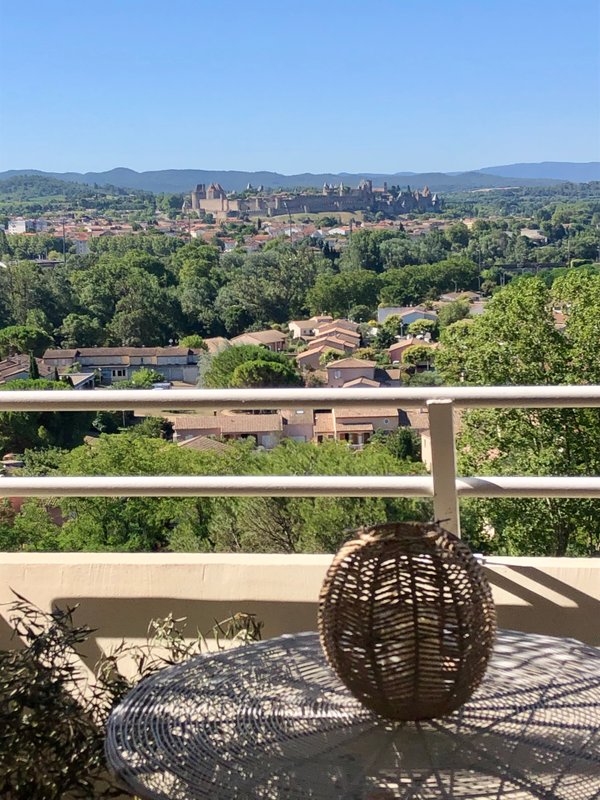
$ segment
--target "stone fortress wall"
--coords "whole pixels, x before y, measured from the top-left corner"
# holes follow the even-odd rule
[[[384,211],[394,214],[409,213],[417,211],[426,211],[435,212],[441,210],[441,198],[426,187],[419,191],[409,189],[391,192],[384,182],[383,188],[373,188],[371,180],[363,180],[355,189],[340,183],[337,187],[326,183],[320,193],[265,193],[260,186],[254,195],[242,198],[226,193],[220,184],[214,183],[207,187],[200,183],[191,193],[191,209],[200,213],[211,213],[218,216],[272,216],[299,213],[338,213],[342,211]],[[248,189],[253,190],[249,184]]]

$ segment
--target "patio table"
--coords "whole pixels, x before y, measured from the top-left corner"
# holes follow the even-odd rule
[[[141,682],[113,712],[108,727],[106,751],[110,767],[140,797],[161,800],[250,800],[254,798],[297,800],[384,800],[433,798],[587,800],[600,797],[600,650],[574,640],[506,630],[499,631],[485,678],[470,700],[449,715],[426,721],[390,722],[374,715],[349,692],[326,661],[316,632],[289,635],[191,660],[162,671]]]

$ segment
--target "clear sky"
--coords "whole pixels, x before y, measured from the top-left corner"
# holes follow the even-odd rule
[[[143,170],[171,168],[273,170],[285,173],[333,171],[455,171],[522,161],[600,161],[600,0],[272,0],[29,0],[24,4],[0,0],[0,170],[34,168],[52,171],[98,171],[120,166]]]

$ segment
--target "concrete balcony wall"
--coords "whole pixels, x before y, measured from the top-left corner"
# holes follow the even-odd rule
[[[49,553],[45,554],[3,553],[0,568],[0,604],[14,600],[10,587],[43,609],[81,604],[74,619],[98,630],[85,652],[92,665],[101,651],[123,640],[144,639],[150,619],[170,614],[188,617],[188,632],[209,631],[216,620],[221,620],[238,611],[253,613],[264,622],[264,638],[315,628],[319,590],[332,556],[324,555],[190,554]],[[500,627],[574,638],[600,646],[600,559],[568,558],[489,558],[485,565],[493,588]],[[0,648],[11,647],[6,605],[0,606]]]

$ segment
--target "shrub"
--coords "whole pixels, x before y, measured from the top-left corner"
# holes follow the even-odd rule
[[[89,800],[122,796],[124,791],[109,776],[104,759],[104,732],[110,711],[133,685],[156,670],[185,660],[208,649],[206,637],[198,631],[190,641],[184,637],[185,620],[168,617],[151,622],[146,643],[141,646],[122,645],[101,659],[94,669],[95,679],[89,680],[81,663],[79,649],[93,632],[88,626],[75,626],[73,619],[74,608],[58,609],[48,614],[17,594],[18,599],[10,606],[10,616],[15,632],[24,642],[24,648],[0,652],[0,797],[6,800],[79,798]],[[210,633],[218,649],[224,649],[223,639],[241,644],[260,639],[262,624],[251,615],[239,613],[216,625]],[[133,678],[125,678],[118,667],[124,658],[133,661],[135,668]]]

